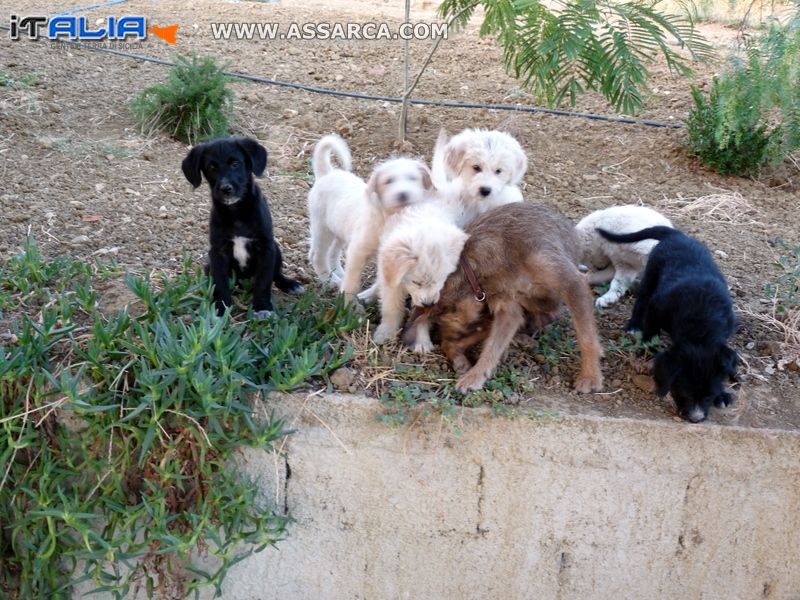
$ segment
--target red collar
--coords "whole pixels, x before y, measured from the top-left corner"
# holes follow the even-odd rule
[[[482,289],[470,264],[466,257],[462,253],[460,260],[461,266],[472,288],[475,299],[479,302],[484,302],[486,298],[486,294]]]

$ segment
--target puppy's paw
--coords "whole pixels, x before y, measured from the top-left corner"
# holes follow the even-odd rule
[[[598,374],[585,374],[581,373],[576,379],[574,385],[575,391],[579,393],[586,393],[597,392],[602,389],[602,376]]]
[[[615,304],[619,299],[617,296],[609,296],[607,293],[597,299],[595,303],[596,308],[601,309],[609,307]]]
[[[274,315],[274,311],[270,310],[262,310],[253,312],[253,320],[265,320],[270,318]]]
[[[382,323],[375,331],[373,335],[373,340],[376,344],[380,345],[386,343],[394,338],[397,330],[393,328]]]
[[[720,408],[727,407],[733,404],[735,399],[729,392],[723,392],[715,398],[713,402],[715,406]]]
[[[345,305],[354,305],[352,304],[358,305],[357,296],[356,294],[347,292],[342,292],[342,297],[343,295]]]
[[[413,352],[423,354],[429,353],[433,351],[434,347],[433,343],[429,340],[421,340],[414,343],[412,347]]]
[[[471,391],[480,390],[483,386],[487,379],[486,373],[482,373],[477,369],[473,368],[459,378],[456,384],[456,390],[465,394]]]
[[[300,295],[304,293],[305,289],[303,285],[296,281],[281,290],[286,293],[294,295]]]

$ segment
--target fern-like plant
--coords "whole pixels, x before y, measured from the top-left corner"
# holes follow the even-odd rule
[[[757,38],[746,38],[742,47],[732,55],[728,66],[721,76],[714,79],[707,98],[698,88],[693,88],[694,105],[687,123],[689,152],[723,175],[755,176],[765,167],[782,162],[787,155],[800,147],[800,18],[796,18],[785,25],[773,24],[765,34]]]
[[[640,0],[561,0],[555,3],[538,0],[444,0],[439,9],[441,17],[451,20],[454,27],[466,25],[478,7],[483,7],[485,17],[480,29],[480,35],[495,37],[503,48],[505,67],[541,100],[555,106],[567,99],[574,105],[577,95],[586,91],[599,91],[616,109],[633,114],[643,108],[650,68],[659,56],[663,57],[671,70],[680,75],[691,74],[690,60],[711,57],[712,49],[694,28],[692,17],[688,10],[681,16],[668,14],[659,9],[659,0],[644,2]],[[682,53],[671,45],[687,51]]]
[[[199,58],[194,55],[190,58],[177,56],[177,64],[169,73],[166,82],[145,89],[135,97],[131,104],[131,108],[144,132],[163,131],[180,141],[193,144],[203,140],[228,134],[233,106],[233,92],[227,87],[228,79],[221,67],[210,57]]]

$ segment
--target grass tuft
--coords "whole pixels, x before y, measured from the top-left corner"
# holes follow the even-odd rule
[[[194,55],[190,58],[178,55],[177,60],[178,65],[170,70],[166,82],[145,89],[135,97],[131,104],[131,109],[138,121],[143,132],[147,134],[157,131],[162,131],[182,142],[193,144],[212,138],[229,135],[233,106],[233,92],[228,87],[228,77],[224,75],[222,68],[210,57],[200,58]]]
[[[253,322],[214,315],[210,281],[188,260],[179,275],[126,276],[127,284],[137,298],[136,309],[105,315],[98,310],[95,285],[101,277],[120,275],[115,265],[103,268],[64,258],[46,260],[30,239],[20,254],[7,261],[0,272],[0,303],[3,328],[11,332],[0,338],[0,596],[13,599],[68,597],[74,582],[91,578],[99,590],[121,599],[143,586],[149,595],[181,597],[210,585],[218,591],[230,567],[249,554],[275,545],[286,536],[289,516],[263,503],[258,494],[259,486],[236,470],[236,455],[243,446],[273,451],[273,443],[287,433],[284,421],[264,411],[259,399],[271,390],[293,390],[327,374],[348,359],[351,353],[339,334],[359,326],[358,317],[340,303],[308,294],[274,320]],[[204,572],[193,562],[198,552],[208,555],[213,568]]]

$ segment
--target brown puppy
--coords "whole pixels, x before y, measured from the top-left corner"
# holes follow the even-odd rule
[[[443,350],[461,376],[456,387],[461,392],[480,389],[492,374],[517,331],[527,322],[541,329],[555,318],[562,304],[566,304],[572,315],[581,355],[581,370],[575,382],[575,390],[585,393],[602,389],[602,377],[600,366],[601,349],[595,324],[593,296],[586,280],[577,268],[581,255],[580,244],[573,224],[564,216],[544,206],[515,203],[496,208],[477,218],[465,230],[469,236],[462,253],[462,265],[447,278],[438,302],[422,319],[429,318],[439,323]],[[483,348],[477,362],[473,367],[465,353],[472,346],[483,341]],[[474,290],[463,265],[465,259],[474,273],[481,291]],[[486,301],[477,300],[483,291]],[[413,334],[415,327],[411,324],[409,333]]]

